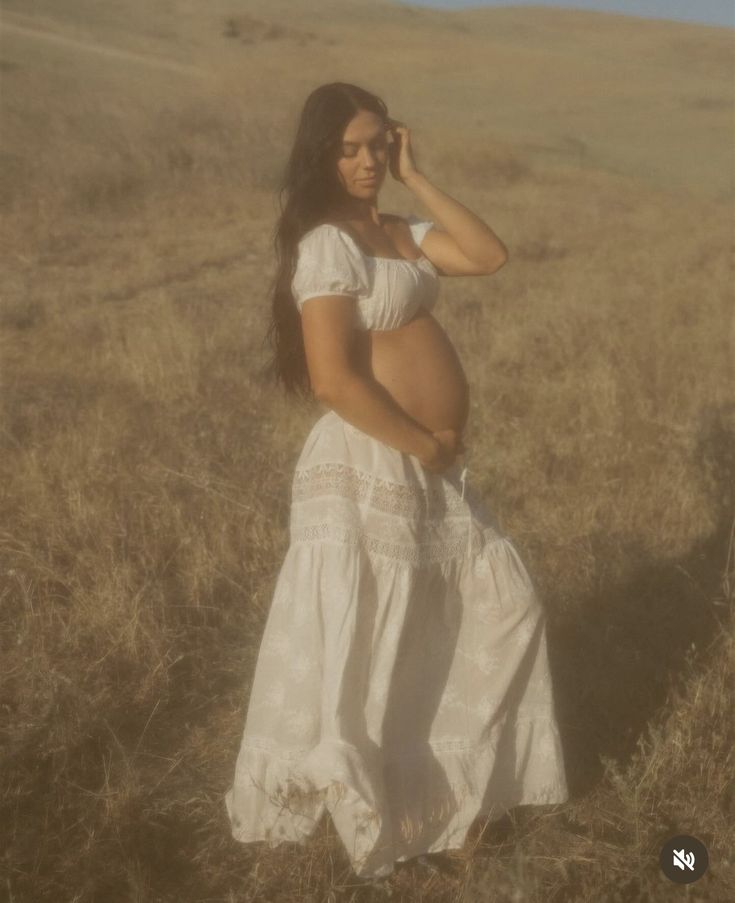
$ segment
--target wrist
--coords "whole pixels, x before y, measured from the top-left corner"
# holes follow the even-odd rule
[[[426,181],[425,176],[420,171],[416,170],[404,178],[404,185],[411,190],[412,190],[423,181]]]

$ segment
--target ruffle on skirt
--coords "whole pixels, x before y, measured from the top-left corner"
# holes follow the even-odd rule
[[[296,465],[292,488],[290,543],[277,580],[259,652],[234,781],[225,798],[235,840],[243,842],[264,840],[271,848],[287,840],[304,844],[328,811],[358,877],[385,877],[396,863],[424,853],[461,848],[476,817],[496,818],[515,805],[561,803],[568,799],[562,749],[556,721],[547,652],[544,610],[521,558],[457,465],[440,475],[425,470],[417,458],[387,446],[328,411],[312,427]]]

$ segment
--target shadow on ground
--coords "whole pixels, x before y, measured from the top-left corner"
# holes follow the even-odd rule
[[[697,466],[708,483],[716,513],[716,526],[709,537],[693,546],[685,557],[675,561],[648,561],[633,543],[621,552],[631,564],[626,582],[607,586],[602,577],[600,589],[581,600],[573,616],[560,616],[548,627],[550,659],[555,688],[556,705],[564,746],[571,797],[587,794],[602,778],[604,758],[611,758],[624,767],[630,760],[647,725],[664,704],[671,685],[684,673],[687,660],[705,660],[710,642],[718,635],[718,625],[724,620],[725,608],[719,597],[735,510],[735,405],[705,410],[696,455]],[[591,537],[599,563],[610,555],[605,535]],[[548,608],[556,609],[552,597]]]

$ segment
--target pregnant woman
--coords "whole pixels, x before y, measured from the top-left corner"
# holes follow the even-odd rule
[[[389,117],[381,99],[351,84],[331,83],[315,89],[304,105],[284,184],[288,194],[277,235],[281,258],[273,299],[276,373],[288,390],[317,397],[328,410],[313,425],[297,461],[291,491],[290,544],[278,576],[258,656],[240,750],[226,803],[235,840],[305,843],[328,811],[357,876],[374,879],[391,875],[397,862],[461,847],[476,817],[494,821],[515,805],[560,803],[568,797],[547,654],[544,609],[511,539],[505,536],[458,464],[469,409],[467,380],[450,340],[431,312],[439,294],[439,276],[492,275],[508,260],[505,246],[481,219],[432,184],[416,167],[408,128]],[[378,193],[388,173],[412,192],[429,211],[430,220],[378,213]]]

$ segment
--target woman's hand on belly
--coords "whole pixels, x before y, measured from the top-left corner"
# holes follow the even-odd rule
[[[446,429],[433,432],[432,434],[437,441],[434,454],[428,458],[419,458],[420,462],[425,469],[435,473],[441,473],[454,465],[457,455],[462,454],[465,450],[461,435],[453,429]]]

